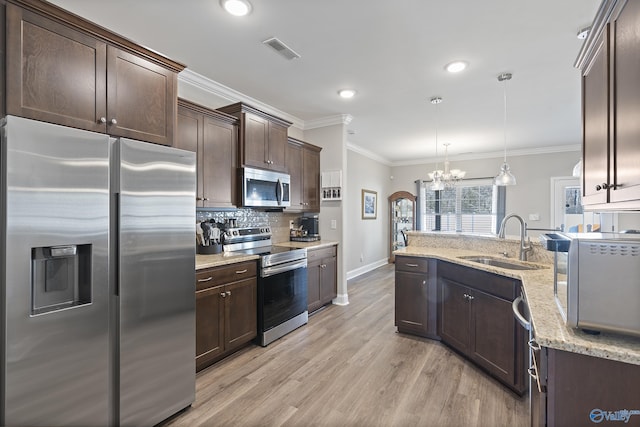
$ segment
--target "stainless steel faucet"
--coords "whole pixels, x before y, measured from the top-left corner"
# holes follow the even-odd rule
[[[520,248],[519,259],[525,261],[527,260],[527,253],[533,249],[530,243],[529,237],[526,245],[525,243],[526,225],[522,217],[516,214],[510,214],[505,217],[502,221],[498,235],[498,237],[504,239],[505,237],[505,226],[507,222],[510,218],[515,218],[519,221],[520,225]]]

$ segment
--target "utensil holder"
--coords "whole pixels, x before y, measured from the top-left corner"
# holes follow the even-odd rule
[[[197,245],[197,253],[200,254],[210,255],[211,254],[217,254],[221,253],[223,248],[222,244],[212,244],[208,246]]]

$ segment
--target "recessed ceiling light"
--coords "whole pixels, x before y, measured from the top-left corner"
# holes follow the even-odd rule
[[[352,89],[343,89],[338,92],[338,94],[343,98],[348,99],[353,97],[356,93],[356,91]]]
[[[235,16],[244,16],[250,13],[252,8],[250,3],[246,0],[220,0],[221,6],[229,13]]]
[[[445,66],[445,68],[448,72],[455,73],[461,72],[461,71],[465,70],[468,64],[464,61],[453,61]]]

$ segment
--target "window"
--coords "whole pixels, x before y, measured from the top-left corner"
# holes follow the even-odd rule
[[[447,231],[485,233],[497,233],[497,229],[504,215],[505,209],[505,187],[494,186],[491,178],[485,179],[464,180],[458,183],[454,187],[439,191],[430,190],[430,182],[421,181],[419,185],[419,203],[420,207],[419,220],[419,229],[427,231]]]

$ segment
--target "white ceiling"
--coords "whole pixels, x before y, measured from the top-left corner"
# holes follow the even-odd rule
[[[56,4],[187,65],[190,70],[295,117],[303,124],[345,114],[351,115],[349,143],[392,164],[412,163],[435,156],[435,108],[428,100],[435,95],[445,99],[439,108],[438,143],[450,143],[449,151],[452,157],[483,157],[501,152],[503,145],[503,85],[496,80],[501,71],[514,73],[508,85],[508,150],[513,154],[534,151],[553,151],[579,147],[581,137],[580,73],[572,66],[583,42],[576,37],[578,30],[591,24],[601,0],[446,0],[252,0],[253,12],[242,19],[224,13],[217,0],[52,0]],[[276,36],[302,56],[289,62],[260,42]],[[456,58],[469,62],[469,68],[461,74],[447,74],[443,66]],[[339,98],[336,91],[349,86],[359,92],[351,101]]]

